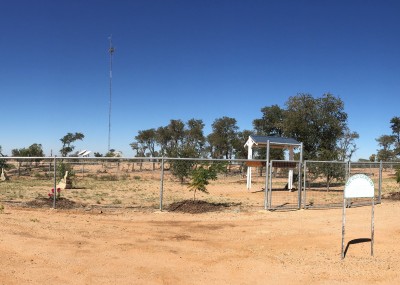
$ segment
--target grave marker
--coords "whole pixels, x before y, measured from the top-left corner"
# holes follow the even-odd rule
[[[7,176],[5,175],[4,168],[2,168],[2,171],[0,177],[0,181],[6,181],[7,180]]]

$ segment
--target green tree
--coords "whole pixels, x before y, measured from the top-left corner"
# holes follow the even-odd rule
[[[182,160],[176,159],[178,160],[171,160],[170,163],[170,169],[172,174],[179,179],[180,182],[183,183],[185,182],[186,178],[188,178],[192,170],[195,165],[195,161],[193,160]],[[194,157],[197,155],[196,154],[193,150],[193,149],[182,147],[178,149],[177,148],[176,153],[173,157],[178,158],[187,158]]]
[[[132,142],[130,145],[133,151],[137,153],[133,156],[138,157],[139,157],[139,144],[136,142]]]
[[[152,129],[143,130],[139,131],[137,136],[135,136],[135,138],[138,148],[138,152],[140,148],[143,157],[146,156],[146,151],[149,151],[151,157],[154,157],[156,153],[156,131],[153,127]],[[136,146],[137,145],[133,145],[135,148]]]
[[[139,138],[140,142],[136,141],[131,143],[130,145],[132,149],[132,150],[136,152],[135,157],[146,157],[147,155],[151,156],[151,153],[147,153],[146,151],[148,148],[148,146],[146,142],[141,139],[144,139],[137,136],[134,138]],[[143,166],[143,162],[144,161],[140,160],[138,162],[141,172]],[[153,162],[153,170],[155,169],[155,165]]]
[[[248,157],[248,149],[244,147],[245,142],[247,141],[249,136],[254,134],[254,132],[249,130],[245,130],[237,132],[236,140],[234,140],[233,145],[233,149],[235,154],[235,158],[240,159],[247,159]]]
[[[344,164],[340,163],[335,163],[334,161],[337,156],[334,152],[330,151],[325,151],[327,152],[320,155],[326,158],[327,161],[331,161],[331,163],[321,163],[311,164],[309,171],[316,177],[322,175],[325,179],[327,190],[328,192],[333,181],[342,181],[345,179],[346,175]]]
[[[165,127],[161,127],[157,128],[156,133],[156,142],[160,149],[160,155],[162,156],[166,156],[167,154],[168,144],[171,138],[170,137],[170,133],[167,126],[163,126]]]
[[[145,136],[152,139],[143,140],[143,131],[139,132],[139,135],[135,137],[139,152],[144,148],[140,145],[145,145],[146,149],[150,149],[150,152],[159,154],[163,156],[174,157],[181,157],[182,153],[186,153],[189,148],[191,153],[195,153],[195,157],[200,157],[204,155],[205,145],[206,140],[203,132],[204,124],[202,120],[194,119],[190,119],[185,123],[180,120],[170,120],[170,123],[166,126],[160,127],[155,130],[153,128],[150,135]],[[155,151],[155,147],[159,147],[159,152]]]
[[[382,135],[376,139],[380,148],[378,149],[377,158],[378,160],[387,161],[391,161],[396,159],[400,154],[400,117],[394,117],[390,120],[392,132],[392,135]]]
[[[137,142],[131,144],[131,147],[137,149],[138,152],[144,152],[146,148],[159,147],[159,153],[163,156],[174,158],[197,158],[203,155],[205,143],[205,138],[203,132],[204,124],[202,120],[195,119],[191,119],[186,122],[186,125],[183,121],[174,119],[166,126],[157,128],[157,130],[151,131],[151,135],[147,136],[147,138],[152,138],[144,142],[143,136],[144,132],[140,132],[141,136],[136,136]],[[170,167],[172,174],[178,178],[183,183],[190,173],[195,164],[194,161],[186,160],[170,160]]]
[[[169,137],[169,139],[167,143],[167,156],[176,157],[182,157],[176,155],[181,155],[179,151],[184,142],[185,136],[185,124],[180,120],[170,120],[170,122],[168,126],[167,125],[167,130]]]
[[[208,135],[207,139],[210,147],[211,156],[214,158],[223,158],[229,159],[233,157],[234,153],[234,145],[237,140],[238,136],[238,128],[236,119],[224,116],[215,120],[212,125],[212,133]]]
[[[328,93],[319,98],[315,98],[308,94],[300,94],[294,97],[290,97],[286,104],[287,110],[284,122],[284,134],[289,137],[292,137],[303,143],[303,157],[310,160],[331,161],[341,159],[345,159],[355,147],[354,140],[357,136],[356,133],[352,133],[348,130],[347,123],[347,114],[344,110],[344,104],[342,100]],[[325,177],[328,191],[333,180],[342,180],[345,176],[344,168],[339,164],[319,164],[310,170],[315,176],[322,175]]]
[[[12,156],[17,157],[44,157],[44,153],[41,144],[33,143],[35,144],[33,144],[27,148],[15,149],[12,150]],[[27,170],[29,170],[31,166],[33,161],[31,160],[22,161],[24,160],[18,160],[18,174],[19,176],[21,172],[21,168],[24,162],[25,162],[25,166]],[[35,159],[34,162],[39,163],[41,159]]]
[[[257,135],[272,136],[282,136],[284,132],[284,127],[283,123],[285,115],[285,110],[281,108],[277,105],[270,106],[264,107],[261,109],[262,114],[262,118],[253,120],[253,126],[255,131]]]
[[[249,130],[242,130],[244,131],[240,131],[237,133],[237,137],[233,144],[233,148],[235,156],[235,158],[240,159],[247,159],[248,157],[248,150],[247,146],[245,149],[244,144],[250,135],[254,134],[254,132]],[[244,162],[240,162],[239,172],[242,173],[247,170],[247,167]],[[228,172],[232,171],[231,170],[231,164],[229,164]]]
[[[276,105],[261,108],[262,118],[253,120],[253,126],[257,135],[273,136],[274,135],[294,138],[303,143],[303,158],[311,160],[341,160],[350,159],[356,149],[355,141],[358,137],[358,133],[350,131],[347,125],[347,114],[344,110],[344,103],[340,99],[329,93],[328,93],[319,98],[315,98],[309,94],[298,94],[289,98],[285,104],[285,110]],[[271,150],[270,155],[271,159],[283,159],[283,150],[277,150]],[[260,149],[255,153],[258,158],[265,158],[265,149]]]
[[[69,153],[73,151],[75,147],[72,143],[78,140],[83,140],[84,136],[82,133],[81,133],[75,132],[77,133],[69,133],[59,140],[62,142],[62,147],[60,151],[62,157],[66,157],[68,154]]]
[[[275,105],[261,109],[263,115],[261,119],[257,119],[253,121],[254,128],[259,135],[265,135],[269,136],[274,135],[293,138],[303,143],[303,158],[310,160],[341,160],[350,159],[356,148],[355,141],[358,137],[358,134],[349,130],[347,124],[347,114],[344,110],[344,102],[328,92],[318,99],[309,94],[298,94],[289,98],[285,104],[286,109],[281,109],[279,106]],[[339,165],[324,166],[320,165],[311,170],[316,175],[323,174],[326,178],[328,186],[335,179],[343,179],[344,173]],[[283,159],[283,151],[279,150],[272,150],[269,156],[274,159]],[[262,149],[257,151],[256,155],[260,158],[265,158],[265,150]]]
[[[396,179],[397,183],[400,183],[400,167],[397,167],[396,169],[395,176],[396,174]]]
[[[355,141],[355,140],[359,138],[359,134],[356,132],[352,132],[346,127],[342,136],[339,138],[338,143],[338,160],[341,161],[351,161],[351,159],[357,148]]]
[[[208,194],[207,187],[210,180],[217,180],[218,174],[226,170],[226,163],[214,163],[210,165],[207,163],[202,163],[196,168],[191,171],[190,176],[191,180],[188,187],[190,191],[194,191],[193,200],[194,202],[196,198],[196,191],[200,191]]]
[[[255,131],[257,135],[268,136],[284,136],[284,120],[286,111],[277,105],[273,105],[269,107],[268,106],[261,109],[262,114],[262,118],[253,120],[253,126]],[[280,160],[284,158],[284,149],[270,149],[270,160]],[[259,148],[254,150],[253,158],[262,159],[266,159],[266,148]],[[264,171],[261,168],[260,171]]]
[[[61,161],[57,163],[56,172],[56,176],[58,179],[59,180],[65,176],[66,172],[68,172],[68,178],[72,181],[70,182],[75,183],[75,172],[73,169],[72,165],[63,161]]]
[[[400,117],[393,117],[390,122],[391,124],[392,134],[395,136],[396,140],[394,150],[394,154],[399,157],[400,153]]]
[[[204,124],[202,120],[195,119],[191,119],[186,123],[187,127],[185,131],[185,143],[187,147],[192,149],[197,153],[195,157],[199,157],[204,156],[206,138],[205,138],[203,130],[205,125]]]
[[[44,153],[41,144],[33,143],[35,144],[33,144],[27,148],[15,149],[12,150],[12,156],[19,157],[44,157]]]
[[[376,139],[376,140],[381,148],[380,150],[379,148],[377,155],[377,159],[383,161],[390,161],[394,159],[395,157],[395,153],[393,149],[394,146],[396,141],[396,137],[393,135],[383,135]]]
[[[43,157],[45,156],[43,151],[42,146],[43,145],[35,143],[28,147],[29,156],[34,157]]]
[[[171,157],[182,158],[197,158],[201,157],[205,140],[203,133],[203,129],[204,125],[202,120],[191,119],[185,124],[179,120],[171,120],[170,124],[167,127],[169,134],[170,141],[167,148],[167,155]],[[178,178],[183,183],[189,176],[196,162],[192,160],[174,160],[170,162],[172,174]]]
[[[337,147],[338,141],[344,134],[347,127],[347,114],[344,110],[344,103],[339,99],[328,93],[319,98],[314,98],[309,94],[300,94],[294,97],[290,97],[286,104],[286,114],[284,118],[284,135],[288,137],[292,137],[303,143],[303,155],[305,159],[316,159],[320,160],[337,159],[334,155],[338,155]]]
[[[110,149],[105,155],[105,157],[120,157],[122,156],[122,152],[121,151],[117,151],[114,149]]]
[[[395,135],[397,143],[400,143],[400,117],[393,117],[390,122],[391,123],[391,127],[393,135]]]

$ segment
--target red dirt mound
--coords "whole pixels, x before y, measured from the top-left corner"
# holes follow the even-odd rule
[[[53,199],[45,198],[37,198],[34,200],[29,201],[24,204],[24,205],[28,207],[35,208],[52,208],[53,206]],[[86,206],[81,204],[80,204],[66,198],[60,198],[56,200],[56,208],[59,209],[71,209],[78,208]]]
[[[168,211],[175,212],[191,213],[193,214],[210,212],[219,211],[228,208],[233,205],[232,204],[226,203],[212,203],[200,200],[192,201],[194,200],[185,200],[183,201],[175,202],[169,205],[167,208]]]
[[[382,196],[383,199],[396,200],[400,200],[400,192],[393,192],[389,193],[385,195]]]

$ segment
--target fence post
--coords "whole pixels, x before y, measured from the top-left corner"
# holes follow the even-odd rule
[[[264,209],[267,210],[269,201],[268,196],[268,186],[270,177],[269,176],[269,162],[270,144],[268,139],[267,143],[266,160],[266,170],[265,187],[264,204]]]
[[[269,166],[269,172],[270,180],[269,178],[268,197],[268,208],[271,209],[272,207],[272,175],[273,169],[272,164],[273,166],[273,162],[271,159],[271,162],[269,164],[270,168]]]
[[[56,168],[56,154],[54,157],[54,184],[53,201],[53,207],[55,210],[56,206],[57,185]]]
[[[345,180],[346,182],[349,178],[351,174],[351,161],[347,161],[349,162],[344,166],[348,169],[345,170]]]
[[[299,161],[298,172],[298,208],[300,211],[302,203],[301,201],[302,199],[302,192],[301,194],[302,190],[301,177],[302,166],[301,161]]]
[[[160,188],[160,211],[164,210],[163,209],[163,188],[164,172],[164,157],[162,157],[161,166],[161,171]]]
[[[304,161],[303,166],[303,176],[304,174],[303,180],[304,178],[303,185],[303,191],[304,191],[302,199],[303,201],[303,208],[306,209],[306,207],[307,191],[306,193],[307,189],[306,186],[307,174],[306,172],[307,166],[306,167],[307,161]]]
[[[381,203],[381,198],[382,182],[382,178],[383,164],[381,159],[380,163],[379,174],[378,191],[378,203]]]

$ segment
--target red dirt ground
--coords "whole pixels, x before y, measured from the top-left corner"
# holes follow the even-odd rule
[[[144,213],[131,210],[79,209],[66,210],[43,208],[22,208],[6,204],[0,219],[0,284],[198,284],[400,284],[400,202],[383,200],[382,204],[375,207],[375,255],[370,257],[370,241],[365,242],[370,236],[371,206],[347,209],[346,243],[353,240],[364,241],[350,244],[345,259],[341,260],[341,231],[342,209],[306,210],[279,212],[243,212],[226,209],[222,212],[211,212],[199,214],[191,214],[175,212],[156,212]]]

